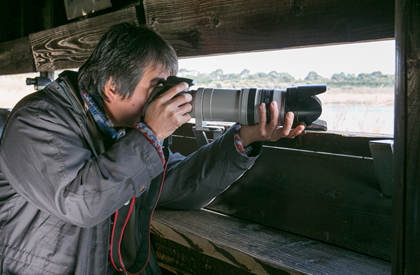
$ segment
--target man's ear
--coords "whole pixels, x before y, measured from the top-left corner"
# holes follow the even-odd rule
[[[111,76],[106,84],[105,83],[104,90],[104,94],[106,97],[107,101],[109,101],[111,102],[115,100],[120,97],[119,96],[115,88],[115,86],[112,82],[112,78]]]

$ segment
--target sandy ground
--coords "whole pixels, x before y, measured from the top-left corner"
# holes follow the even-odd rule
[[[392,87],[371,88],[367,87],[352,87],[350,88],[330,88],[324,93],[318,96],[324,105],[338,104],[341,105],[365,105],[374,107],[387,106],[394,106],[394,88]]]

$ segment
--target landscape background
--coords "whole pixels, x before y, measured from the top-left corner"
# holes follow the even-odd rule
[[[327,121],[329,130],[386,134],[393,134],[394,108],[394,75],[383,74],[379,71],[368,73],[353,74],[335,73],[328,78],[320,75],[313,71],[309,73],[304,79],[296,79],[288,73],[272,71],[268,73],[259,73],[251,74],[249,69],[245,69],[240,73],[234,73],[224,74],[222,68],[209,73],[201,73],[196,70],[179,69],[178,76],[191,78],[195,80],[196,84],[193,89],[200,87],[234,89],[249,88],[284,89],[291,86],[318,84],[327,84],[327,91],[318,96],[323,104],[323,115],[319,118]],[[0,76],[0,108],[12,108],[21,98],[30,93],[34,92],[34,86],[26,86],[26,78],[38,76],[38,74],[23,74],[17,75]],[[56,72],[55,78],[60,73]]]
[[[180,69],[178,75],[182,77],[193,78],[196,82],[195,87],[200,87],[236,89],[254,87],[252,88],[283,89],[292,86],[319,84],[327,84],[327,90],[325,93],[318,95],[323,105],[323,112],[320,118],[327,121],[328,129],[336,131],[359,132],[383,134],[393,134],[394,112],[394,75],[388,74],[383,74],[379,71],[368,73],[353,74],[335,73],[328,78],[322,76],[313,71],[309,73],[304,79],[296,79],[288,73],[272,71],[268,73],[257,73],[253,74],[247,69],[237,74],[231,73],[225,75],[221,69],[213,71],[209,74],[199,72],[195,70]]]

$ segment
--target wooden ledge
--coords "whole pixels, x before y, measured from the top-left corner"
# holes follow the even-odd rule
[[[178,274],[391,274],[391,266],[389,262],[302,237],[239,219],[204,210],[194,211],[180,211],[161,209],[155,212],[152,223],[152,240],[160,265],[169,270]]]

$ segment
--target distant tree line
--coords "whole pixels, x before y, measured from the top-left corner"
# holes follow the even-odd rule
[[[330,87],[342,87],[346,86],[363,87],[390,87],[394,86],[394,75],[383,74],[379,71],[368,73],[362,73],[358,75],[353,74],[335,73],[329,78],[325,78],[312,71],[303,79],[296,79],[288,73],[280,73],[273,71],[266,73],[261,73],[251,74],[249,70],[245,68],[240,74],[224,74],[223,70],[219,69],[214,71],[209,74],[199,72],[195,70],[191,71],[184,69],[180,69],[177,76],[190,78],[194,79],[197,87],[230,88],[254,87],[259,88],[284,88],[289,86],[298,85],[321,84],[326,84]]]

